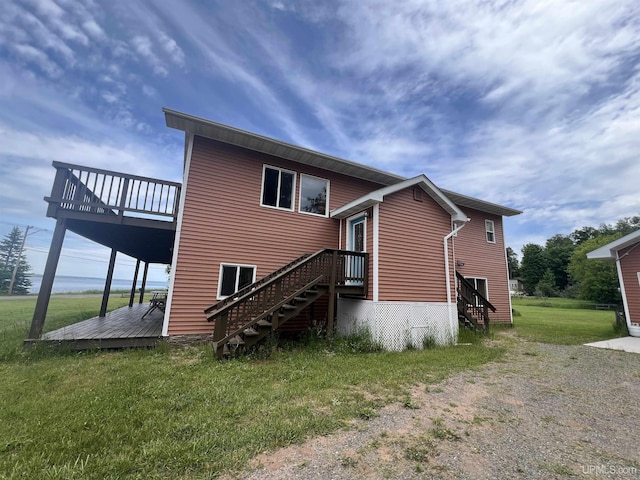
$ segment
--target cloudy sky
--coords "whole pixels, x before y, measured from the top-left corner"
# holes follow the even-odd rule
[[[527,242],[543,243],[549,236],[640,214],[640,3],[636,0],[564,0],[330,1],[255,1],[3,0],[0,4],[0,230],[3,236],[11,227],[31,225],[42,229],[27,239],[28,255],[35,272],[41,274],[54,223],[44,215],[54,173],[51,162],[55,160],[180,181],[184,134],[166,128],[161,110],[164,106],[410,177],[423,173],[441,187],[522,210],[524,214],[506,220],[507,243],[517,251]],[[107,250],[68,234],[59,274],[105,276]],[[128,278],[132,260],[122,257],[115,277]]]

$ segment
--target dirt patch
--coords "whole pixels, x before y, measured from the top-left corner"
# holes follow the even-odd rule
[[[258,456],[248,471],[229,478],[258,479],[394,479],[575,478],[638,478],[640,474],[640,452],[637,446],[637,433],[640,429],[640,355],[578,346],[559,346],[517,342],[505,360],[487,365],[478,371],[459,374],[436,386],[418,385],[411,390],[409,405],[396,403],[381,409],[378,416],[368,420],[356,420],[352,429]]]

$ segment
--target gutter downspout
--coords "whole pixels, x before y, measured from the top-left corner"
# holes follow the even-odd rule
[[[449,253],[448,247],[448,243],[449,239],[456,235],[466,224],[469,220],[468,218],[464,223],[462,223],[458,226],[454,226],[454,229],[448,234],[443,238],[445,261],[445,265],[446,285],[447,293],[448,315],[450,327],[453,331],[452,303],[451,300],[451,292],[450,269],[448,253]]]

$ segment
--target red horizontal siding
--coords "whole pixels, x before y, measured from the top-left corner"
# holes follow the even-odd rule
[[[471,277],[486,278],[488,286],[488,300],[497,308],[495,313],[490,312],[490,317],[493,322],[506,323],[511,323],[511,316],[506,257],[502,220],[501,216],[491,214],[464,207],[462,211],[471,219],[458,234],[454,240],[456,261],[464,263],[464,265],[455,267],[464,277]],[[490,243],[486,241],[485,220],[494,220],[496,243]]]
[[[211,332],[213,326],[206,321],[202,310],[216,301],[220,263],[231,263],[257,265],[257,279],[267,274],[305,253],[312,253],[326,247],[338,248],[339,221],[333,219],[274,209],[260,206],[260,199],[263,165],[266,164],[330,180],[330,209],[334,209],[380,187],[379,185],[236,147],[199,137],[195,137],[189,175],[187,180],[177,264],[172,267],[175,275],[168,334],[205,334]],[[297,175],[295,205],[297,210],[300,179]]]
[[[636,323],[640,324],[640,280],[638,276],[640,271],[640,252],[639,243],[624,249],[619,252],[622,274],[624,282],[625,293],[629,310],[630,322]]]
[[[422,195],[423,201],[414,200],[412,187],[387,196],[380,205],[379,252],[379,301],[447,302],[443,239],[451,230],[451,216],[426,194]]]

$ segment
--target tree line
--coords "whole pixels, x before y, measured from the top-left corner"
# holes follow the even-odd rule
[[[525,244],[522,249],[522,259],[519,263],[517,254],[508,246],[507,251],[510,278],[518,278],[522,281],[525,294],[545,297],[560,296],[589,300],[599,303],[619,303],[620,297],[616,267],[613,262],[587,259],[586,254],[619,238],[640,229],[640,216],[622,218],[614,224],[602,224],[599,228],[585,227],[576,230],[568,235],[558,234],[546,240],[545,246],[532,243]]]

